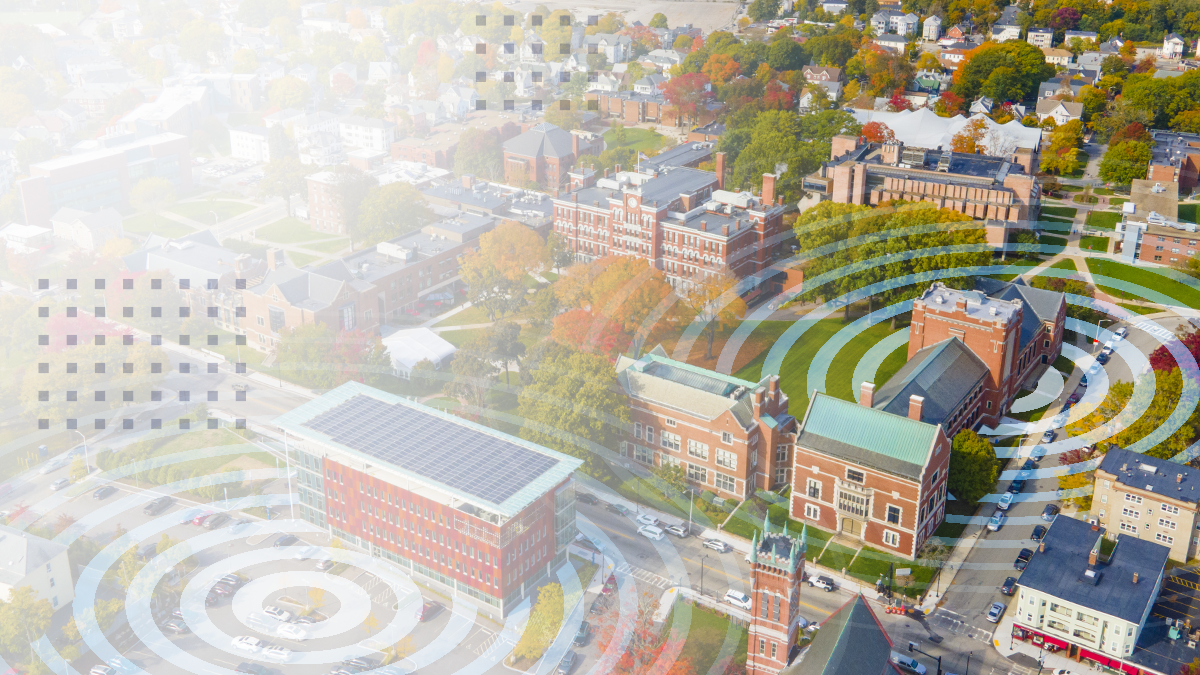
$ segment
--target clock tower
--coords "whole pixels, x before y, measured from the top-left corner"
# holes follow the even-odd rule
[[[769,519],[765,517],[761,541],[756,535],[747,559],[751,566],[751,615],[746,666],[748,675],[776,675],[788,665],[791,649],[797,640],[801,583],[804,577],[806,548],[805,539],[806,529],[802,529],[799,538],[790,537],[785,526],[783,532],[771,533]]]

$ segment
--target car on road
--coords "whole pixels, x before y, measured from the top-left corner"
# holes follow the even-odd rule
[[[293,623],[300,625],[312,625],[317,623],[316,619],[310,616],[299,616],[294,619]]]
[[[214,513],[207,511],[198,514],[192,519],[191,524],[198,526],[204,525],[205,521]]]
[[[1053,522],[1061,510],[1056,504],[1048,504],[1043,510],[1041,517],[1045,522]]]
[[[644,525],[638,528],[638,533],[647,538],[656,541],[663,539],[663,530],[657,527],[650,525]]]
[[[203,522],[203,526],[207,529],[212,530],[220,527],[230,520],[229,515],[217,513],[210,516]]]
[[[578,492],[576,494],[576,501],[591,505],[596,505],[600,502],[596,497],[588,493]]]
[[[235,672],[250,675],[267,675],[268,672],[266,668],[259,664],[244,662],[237,664]]]
[[[1000,592],[1005,595],[1010,596],[1014,594],[1017,581],[1015,577],[1007,577],[1000,588]]]
[[[673,525],[665,528],[665,531],[670,534],[679,538],[684,538],[688,537],[688,529],[681,525]]]
[[[191,524],[198,515],[204,513],[202,509],[194,508],[190,508],[177,513],[180,517],[179,525],[186,525]]]
[[[1067,404],[1072,406],[1076,404],[1080,401],[1082,397],[1080,393],[1077,391],[1071,394],[1071,395],[1067,400]]]
[[[297,625],[289,623],[284,623],[277,627],[276,633],[281,636],[292,640],[301,641],[305,640],[308,636],[307,632],[301,627]]]
[[[641,525],[658,526],[659,522],[657,518],[653,516],[646,514],[640,514],[635,519],[637,523]]]
[[[989,520],[987,527],[988,531],[997,532],[1002,528],[1006,518],[1006,516],[1003,510],[997,509]]]
[[[751,598],[745,594],[729,588],[725,594],[722,601],[744,610],[749,611],[752,606]]]
[[[266,606],[263,611],[266,615],[283,622],[290,621],[293,615],[291,612],[276,606]]]
[[[71,482],[69,478],[61,478],[52,482],[49,487],[53,491],[58,491],[63,489],[69,486]]]
[[[626,516],[630,515],[631,511],[623,505],[619,504],[607,504],[604,508],[608,511],[619,515]]]
[[[579,647],[584,647],[588,642],[590,635],[590,625],[587,621],[581,622],[573,641],[574,646]]]
[[[281,646],[275,645],[266,648],[263,652],[263,657],[269,659],[281,662],[286,662],[291,656],[291,650]]]
[[[251,521],[247,519],[236,519],[232,524],[230,528],[232,532],[239,533],[244,530],[247,526],[251,524]]]
[[[348,667],[357,668],[361,670],[368,670],[373,669],[379,666],[379,662],[369,658],[363,657],[355,657],[342,660],[342,665]]]
[[[1007,608],[1003,603],[995,602],[989,607],[986,617],[989,622],[994,623],[998,623],[1002,617]]]
[[[1056,432],[1053,430],[1046,430],[1041,438],[1041,442],[1046,443],[1053,442],[1056,437]]]
[[[235,590],[234,587],[220,581],[219,583],[215,584],[211,590],[212,593],[218,596],[229,596],[233,594]]]
[[[249,385],[244,383],[234,383],[231,388],[235,391],[239,391],[244,392],[249,390]]]
[[[833,592],[836,588],[834,580],[828,576],[810,576],[808,580],[811,587],[819,588],[827,592]]]
[[[1028,479],[1032,471],[1036,469],[1036,462],[1032,459],[1026,459],[1020,470],[1024,475],[1018,474],[1018,477]]]
[[[997,505],[1000,510],[1005,511],[1009,509],[1013,502],[1015,497],[1015,493],[1006,491],[999,499]]]
[[[1037,462],[1038,462],[1045,457],[1047,453],[1045,448],[1039,445],[1034,447],[1030,454],[1030,458]]]
[[[732,546],[723,541],[715,539],[704,540],[703,546],[721,553],[725,553],[732,550]]]
[[[1022,478],[1018,478],[1012,481],[1011,481],[1007,489],[1007,492],[1015,495],[1021,493],[1025,485],[1026,481]]]
[[[1040,542],[1044,536],[1047,530],[1046,526],[1037,525],[1033,530],[1030,537],[1032,541],[1036,542]]]
[[[210,589],[205,598],[205,606],[208,607],[214,606],[218,604],[220,600],[221,596],[215,593]]]
[[[164,624],[164,629],[172,632],[176,634],[183,634],[188,633],[191,631],[182,619],[174,619]]]
[[[283,534],[278,537],[273,544],[273,547],[282,547],[294,545],[300,541],[296,536],[289,534]]]
[[[442,611],[443,607],[440,602],[425,600],[418,610],[416,618],[420,622],[425,622],[430,620]]]
[[[219,579],[218,582],[234,588],[238,588],[246,583],[246,579],[237,574],[226,574]]]
[[[317,547],[313,546],[307,546],[296,553],[292,558],[299,561],[307,561],[313,559],[322,550]]]
[[[1122,327],[1114,332],[1114,336],[1112,342],[1117,342],[1124,339],[1128,336],[1129,331],[1127,327]]]
[[[1024,570],[1033,556],[1033,551],[1030,549],[1021,549],[1014,563],[1014,568],[1018,570]]]
[[[925,666],[921,664],[912,658],[892,650],[890,658],[891,662],[904,672],[916,675],[926,675],[927,670]]]
[[[1101,355],[1110,356],[1114,353],[1114,349],[1111,345],[1107,345],[1101,349],[1100,353]]]
[[[68,464],[64,459],[56,458],[43,465],[39,472],[42,475],[46,475],[63,468]]]
[[[257,638],[250,636],[240,636],[232,639],[232,648],[252,653],[257,653],[261,651],[264,645],[263,641]]]
[[[118,491],[114,486],[106,485],[95,490],[92,495],[93,499],[102,500]]]
[[[556,675],[569,675],[572,671],[575,665],[578,656],[573,652],[568,650],[561,660],[556,670]]]
[[[174,499],[168,496],[161,496],[147,503],[143,508],[143,513],[146,515],[155,516],[160,514],[168,508],[174,503]]]
[[[315,566],[317,570],[322,571],[327,571],[331,569],[336,563],[332,558],[328,557],[324,557],[319,560]]]
[[[1110,355],[1103,352],[1100,352],[1095,358],[1096,363],[1098,363],[1102,365],[1106,365],[1110,360]]]

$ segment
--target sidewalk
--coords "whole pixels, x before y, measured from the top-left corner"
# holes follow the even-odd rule
[[[1084,663],[1075,661],[1059,653],[1050,653],[1030,643],[1023,642],[1012,637],[1013,619],[1006,616],[998,625],[993,635],[992,645],[1002,657],[1012,660],[1017,664],[1036,668],[1039,662],[1047,675],[1061,669],[1073,674],[1111,672],[1107,670],[1101,671]]]

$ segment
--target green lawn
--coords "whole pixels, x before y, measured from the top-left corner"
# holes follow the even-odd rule
[[[1074,218],[1077,212],[1077,208],[1069,207],[1047,206],[1049,207],[1041,207],[1041,215],[1053,216],[1070,219]]]
[[[849,567],[857,551],[836,543],[830,543],[826,548],[817,562],[821,565],[839,572],[845,568]]]
[[[1178,219],[1185,222],[1193,223],[1197,222],[1199,204],[1195,203],[1188,203],[1178,205]]]
[[[840,317],[819,320],[808,329],[786,354],[780,369],[780,387],[788,394],[790,402],[789,411],[793,416],[802,417],[807,406],[809,398],[807,387],[808,372],[812,361],[820,347],[839,330],[848,324],[843,323]],[[760,381],[763,363],[769,350],[764,350],[761,354],[736,373],[736,377],[755,382]],[[776,338],[789,326],[790,322],[764,322],[754,331],[777,329]],[[852,375],[853,365],[850,365],[847,376]],[[812,320],[800,320],[807,323],[814,324]],[[773,326],[769,324],[785,324],[782,326]]]
[[[558,279],[559,275],[553,272],[543,272],[540,276],[548,281],[552,283]]]
[[[1065,356],[1061,355],[1053,362],[1052,366],[1061,372],[1065,375],[1070,374],[1075,368],[1075,363]]]
[[[1107,260],[1088,260],[1088,267],[1094,275],[1101,275],[1135,284],[1147,289],[1156,291],[1173,299],[1179,303],[1192,308],[1200,308],[1200,290],[1164,275]],[[1106,293],[1127,299],[1135,297],[1135,294],[1102,286],[1098,287]],[[1151,301],[1155,298],[1144,298]]]
[[[1019,413],[1010,412],[1007,416],[1026,422],[1036,422],[1048,411],[1047,406],[1042,408],[1030,411]],[[1023,390],[1018,393],[1017,397],[1028,395],[1033,392]]]
[[[294,267],[300,268],[323,258],[322,256],[308,254],[289,251],[286,255]]]
[[[1107,252],[1109,243],[1109,237],[1091,236],[1083,236],[1080,240],[1079,245],[1081,249],[1102,252]]]
[[[827,393],[832,396],[852,402],[856,400],[854,395],[857,388],[861,383],[852,382],[854,368],[870,348],[893,332],[887,322],[882,322],[862,332],[842,348],[834,358],[829,368],[826,383]],[[895,371],[884,373],[881,368],[876,378],[877,386],[881,386]],[[906,357],[908,347],[904,344],[903,349]]]
[[[1124,204],[1130,200],[1126,198],[1116,197],[1111,197],[1108,201],[1110,205],[1114,206],[1118,206]]]
[[[1097,229],[1102,229],[1115,230],[1115,225],[1121,221],[1121,213],[1117,212],[1097,211],[1093,211],[1088,214],[1086,221],[1086,226]]]
[[[179,203],[170,209],[173,213],[207,224],[214,224],[247,212],[255,208],[250,205],[229,201],[202,200],[190,202]],[[214,212],[217,218],[214,222]]]
[[[321,240],[329,238],[330,234],[312,230],[309,225],[293,217],[286,217],[262,227],[256,228],[255,237],[260,240],[283,244],[290,244]]]
[[[916,565],[912,562],[869,547],[864,547],[848,570],[850,574],[868,585],[875,583],[882,575],[886,576],[890,566],[895,565],[894,569],[903,569],[907,568],[912,570],[912,580],[909,586],[896,588],[909,597],[919,597],[932,579],[937,568]]]
[[[604,133],[603,137],[606,144],[606,149],[611,149],[625,147],[631,147],[638,151],[656,150],[660,147],[663,136],[651,130],[636,128],[625,128],[626,139],[624,143],[617,143],[614,137],[614,132],[610,130]]]
[[[1116,303],[1121,307],[1135,314],[1142,315],[1154,313],[1161,311],[1161,309],[1156,307],[1139,305],[1128,303]]]
[[[1066,258],[1051,265],[1050,268],[1055,269],[1062,269],[1069,270],[1073,272],[1078,272],[1077,267],[1072,259]]]
[[[1073,221],[1063,218],[1042,215],[1038,222],[1043,224],[1058,225],[1071,224]],[[1062,229],[1056,227],[1046,228],[1057,230]]]
[[[169,219],[159,214],[154,213],[138,214],[123,220],[123,228],[127,233],[144,235],[151,234],[174,238],[186,236],[195,232],[193,228]]]
[[[710,671],[717,660],[731,630],[739,637],[738,645],[733,649],[732,660],[733,664],[741,664],[743,671],[746,657],[748,636],[745,628],[732,622],[727,618],[699,605],[693,605],[690,612],[691,616],[687,631],[687,638],[679,655],[678,662],[690,664],[693,673],[706,673]],[[666,624],[670,626],[675,623],[672,619]],[[730,667],[730,672],[737,669]]]
[[[1031,264],[1023,262],[1019,264],[1014,263],[1014,266],[1020,270],[1010,274],[1003,274],[989,275],[993,278],[1008,282],[1010,282],[1016,277],[1037,266],[1036,264]]]
[[[302,244],[302,248],[319,251],[330,254],[336,254],[349,247],[349,238],[341,238],[327,241],[312,243]]]
[[[1098,203],[1098,199],[1096,196],[1087,194],[1082,194],[1074,196],[1073,200],[1075,203],[1086,204],[1094,204]]]
[[[485,309],[481,306],[472,306],[457,313],[437,323],[435,327],[447,327],[477,324],[491,322]]]
[[[1065,238],[1043,235],[1039,239],[1039,243],[1044,246],[1055,247],[1057,248],[1052,250],[1047,252],[1048,254],[1059,253],[1064,249],[1067,243]]]

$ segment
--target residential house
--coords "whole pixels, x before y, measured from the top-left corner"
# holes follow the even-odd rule
[[[691,143],[702,142],[716,142],[725,131],[725,125],[717,120],[706,125],[693,128],[689,131],[687,142]]]
[[[1044,55],[1046,63],[1056,66],[1069,66],[1073,58],[1073,54],[1069,50],[1049,47],[1042,47],[1041,49]]]
[[[1017,17],[1020,11],[1019,7],[1015,5],[1009,5],[1002,11],[1001,15],[991,29],[991,40],[997,42],[1001,42],[1020,38],[1021,27],[1017,20]]]
[[[802,72],[809,83],[834,82],[840,82],[842,78],[842,74],[841,69],[833,67],[807,65],[802,68]]]
[[[907,41],[902,35],[887,34],[883,34],[873,39],[873,43],[884,49],[897,54],[905,54],[907,47]]]
[[[921,69],[916,72],[914,78],[914,84],[918,90],[929,93],[935,94],[940,93],[949,89],[952,83],[952,75],[941,70]]]
[[[1039,89],[1038,98],[1043,99],[1052,97],[1058,95],[1078,96],[1082,87],[1090,83],[1082,77],[1072,76],[1066,77],[1054,77],[1040,84]]]
[[[1043,122],[1048,118],[1054,119],[1056,124],[1060,126],[1072,120],[1081,120],[1083,111],[1083,104],[1079,103],[1052,99],[1039,99],[1037,103],[1036,112],[1039,122]]]
[[[5,248],[20,254],[28,254],[43,251],[47,251],[53,247],[53,229],[23,224],[13,222],[0,229],[0,237],[5,243]]]
[[[346,76],[354,85],[358,83],[357,67],[354,63],[346,62],[342,62],[330,68],[328,78],[329,76],[328,84],[331,88],[335,86],[335,83],[339,76]]]
[[[1159,53],[1160,58],[1173,60],[1182,59],[1186,46],[1186,42],[1182,37],[1177,34],[1172,32],[1167,34],[1163,40],[1163,45]]]
[[[656,73],[652,73],[640,79],[633,84],[633,90],[638,93],[650,95],[660,93],[667,80],[666,76]]]
[[[881,9],[870,18],[870,26],[876,35],[881,35],[890,31],[902,36],[915,35],[919,21],[919,17],[912,13],[908,13],[895,9]]]
[[[108,101],[113,94],[102,88],[96,88],[80,88],[72,90],[63,96],[63,101],[77,105],[90,117],[98,117],[105,114]]]
[[[1169,548],[1169,558],[1179,561],[1194,559],[1200,546],[1195,533],[1199,528],[1198,506],[1200,500],[1200,471],[1188,465],[1173,462],[1148,455],[1110,446],[1095,472],[1094,493],[1090,514],[1091,520],[1114,534],[1151,541]]]
[[[1027,32],[1026,37],[1026,41],[1031,44],[1040,48],[1048,48],[1052,46],[1054,34],[1053,29],[1040,27],[1030,27]]]
[[[1069,30],[1064,33],[1063,45],[1069,45],[1072,39],[1078,39],[1085,42],[1090,41],[1095,43],[1098,39],[1097,32],[1072,30]]]
[[[589,82],[587,91],[592,92],[615,92],[620,91],[622,80],[621,76],[615,74],[609,71],[600,71],[598,72],[589,73]]]
[[[230,138],[231,155],[236,158],[243,159],[257,163],[265,163],[270,161],[269,144],[268,140],[269,132],[267,127],[249,126],[237,126],[229,130]]]
[[[845,11],[848,5],[848,3],[843,0],[830,0],[821,3],[821,8],[826,12],[830,14],[837,15]]]
[[[954,25],[946,32],[946,36],[944,39],[955,41],[961,41],[967,39],[971,34],[972,30],[972,26],[965,22]]]
[[[540,63],[545,60],[546,46],[543,40],[532,30],[527,30],[519,47],[519,61],[527,63]]]
[[[297,140],[298,157],[301,164],[324,167],[342,163],[346,158],[341,137],[335,132],[320,131],[307,134]]]
[[[317,76],[318,72],[317,68],[309,64],[301,64],[288,71],[287,75],[298,79],[304,82],[314,89],[322,85]]]
[[[0,545],[5,551],[5,555],[0,557],[0,600],[11,601],[13,590],[29,586],[37,599],[47,601],[54,610],[72,604],[75,586],[67,545],[40,537],[20,529],[0,524]]]
[[[84,251],[98,253],[109,240],[123,236],[122,217],[114,208],[106,208],[93,212],[84,211],[65,207],[58,210],[49,221],[55,238]]]
[[[995,107],[995,103],[993,99],[985,96],[981,96],[972,103],[969,108],[969,114],[973,115],[981,113],[985,115],[990,115]]]
[[[395,63],[389,62],[369,62],[368,67],[366,85],[372,85],[380,83],[387,84],[391,84],[398,80],[399,74]]]
[[[603,53],[609,64],[624,63],[632,57],[632,40],[628,36],[598,33],[585,36],[583,42],[587,54]]]
[[[462,120],[470,113],[476,111],[477,103],[480,99],[476,90],[468,87],[444,84],[439,86],[437,101],[444,107],[447,118],[455,120]]]
[[[726,498],[745,500],[758,489],[771,489],[786,484],[791,466],[790,450],[795,438],[795,419],[786,413],[788,398],[779,388],[777,376],[770,376],[757,383],[742,380],[670,359],[660,345],[638,359],[620,356],[616,365],[617,380],[628,399],[632,423],[627,438],[621,441],[621,454],[649,467],[675,466],[685,469],[688,484]]]
[[[922,36],[925,41],[937,41],[941,36],[941,31],[942,21],[940,17],[933,15],[925,19],[922,24],[923,28]]]
[[[349,115],[338,119],[337,124],[339,137],[344,147],[367,149],[383,152],[390,152],[391,146],[396,139],[397,127],[395,123],[386,120]]]
[[[660,70],[667,72],[671,67],[681,64],[685,56],[671,48],[653,50],[641,58],[640,64],[647,65],[652,69]]]
[[[1108,40],[1100,44],[1098,48],[1099,52],[1102,56],[1117,55],[1126,42],[1127,41],[1119,36],[1113,36]]]

